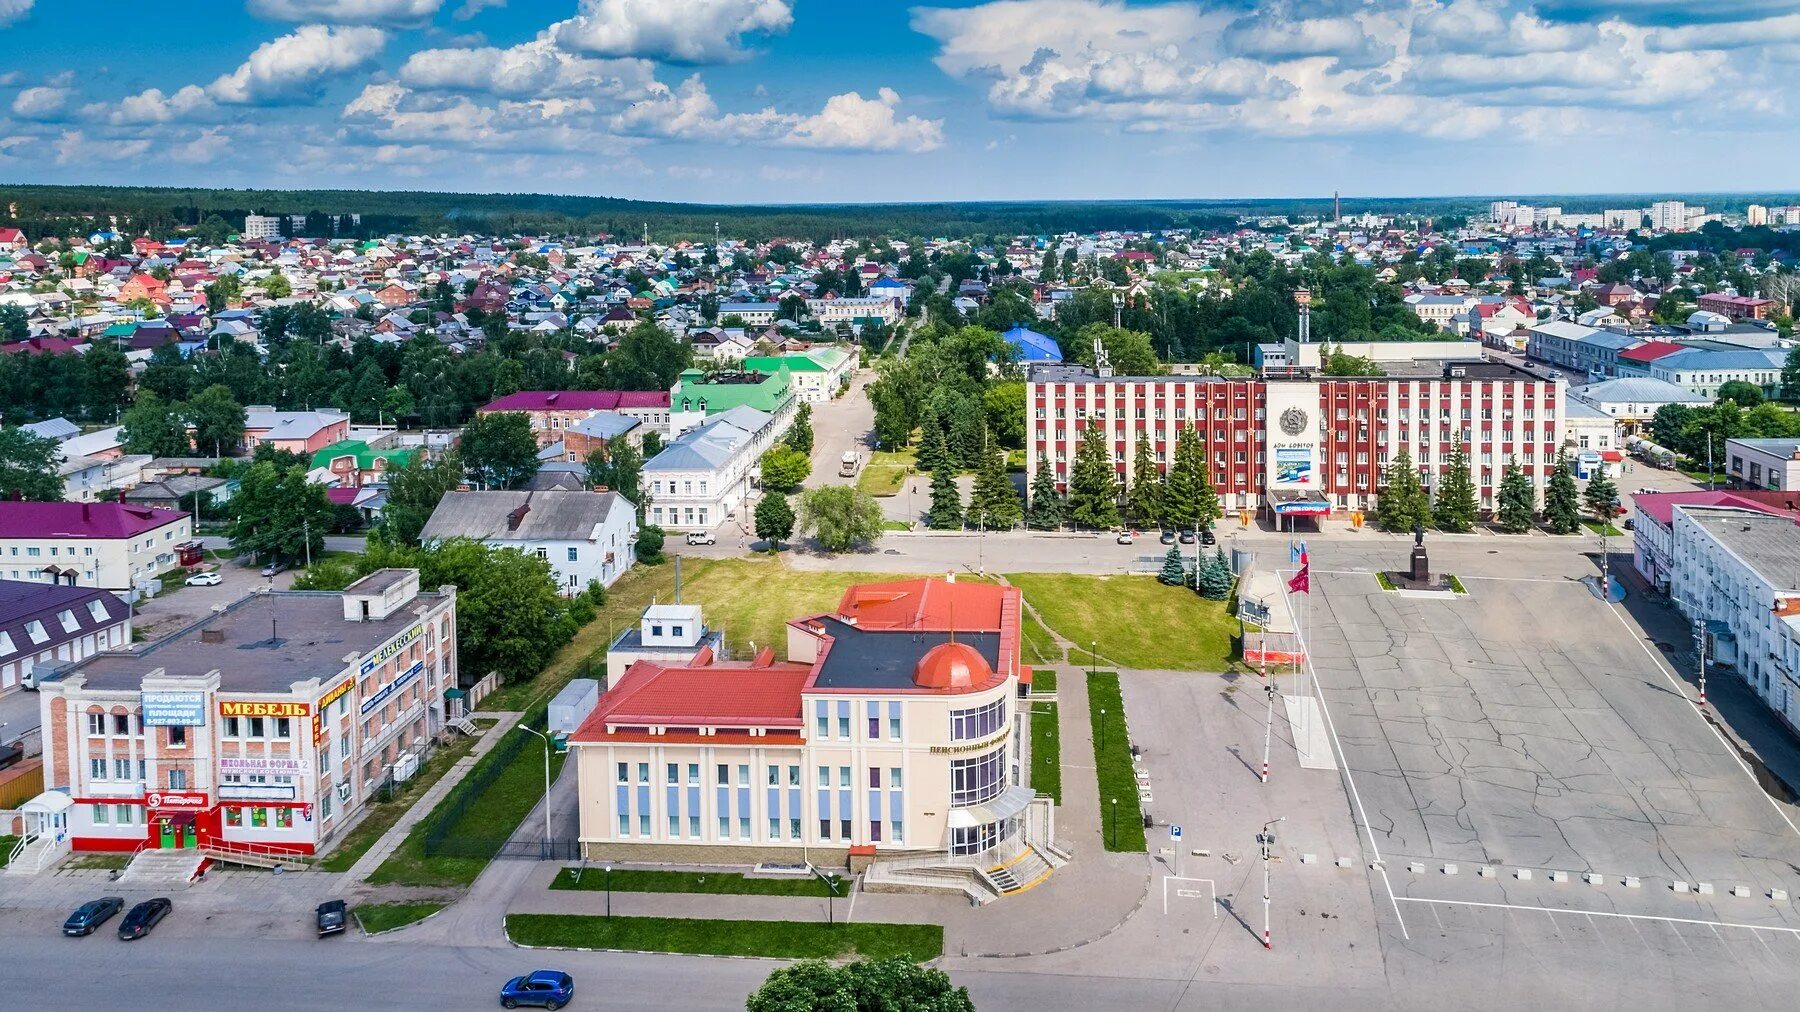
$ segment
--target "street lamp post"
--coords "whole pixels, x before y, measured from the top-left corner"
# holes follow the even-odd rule
[[[1272,856],[1272,848],[1276,838],[1271,830],[1273,826],[1286,820],[1284,816],[1265,824],[1262,831],[1256,837],[1260,846],[1263,865],[1263,898],[1265,917],[1265,925],[1263,935],[1264,946],[1266,950],[1272,949],[1271,919],[1270,867]]]
[[[545,848],[547,852],[552,845],[551,817],[550,810],[551,802],[550,758],[551,746],[550,739],[542,733],[523,724],[519,724],[515,727],[537,736],[544,742],[544,770],[545,774],[544,813]]]
[[[1116,849],[1116,838],[1117,808],[1118,800],[1116,797],[1111,799],[1110,814],[1111,812],[1109,834],[1110,846]]]
[[[606,915],[609,919],[612,915],[611,906],[610,874],[613,867],[609,864],[604,867],[605,873],[606,905]]]
[[[1104,747],[1105,743],[1104,739],[1106,723],[1106,710],[1104,707],[1099,710],[1100,718],[1099,726],[1097,730],[1098,736],[1098,743],[1100,752],[1104,753],[1105,749]]]
[[[1275,697],[1275,688],[1272,681],[1265,680],[1265,692],[1267,703],[1265,725],[1265,746],[1261,778],[1262,783],[1267,783],[1269,778],[1270,761],[1272,742],[1272,726],[1273,704]]]

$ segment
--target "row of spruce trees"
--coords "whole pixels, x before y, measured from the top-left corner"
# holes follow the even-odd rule
[[[1388,463],[1374,521],[1384,530],[1402,532],[1423,526],[1449,532],[1469,532],[1479,519],[1479,504],[1466,450],[1459,446],[1447,458],[1445,471],[1433,495],[1426,490],[1410,454],[1403,449]],[[1610,476],[1599,472],[1590,479],[1585,492],[1578,490],[1573,466],[1565,451],[1560,451],[1545,489],[1542,521],[1552,534],[1574,534],[1580,527],[1583,505],[1601,523],[1611,523],[1620,496]],[[1494,518],[1497,528],[1508,533],[1526,533],[1537,524],[1539,517],[1533,485],[1516,458],[1510,460],[1503,471]]]

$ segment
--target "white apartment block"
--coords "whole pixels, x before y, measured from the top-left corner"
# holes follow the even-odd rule
[[[1689,619],[1703,623],[1710,661],[1728,666],[1792,728],[1800,729],[1800,527],[1789,516],[1776,516],[1742,509],[1677,505],[1674,509],[1674,576],[1669,595]]]

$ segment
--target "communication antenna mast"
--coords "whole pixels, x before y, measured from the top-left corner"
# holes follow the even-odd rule
[[[1096,337],[1093,342],[1094,357],[1097,375],[1102,378],[1110,378],[1113,374],[1108,354],[1100,338]]]

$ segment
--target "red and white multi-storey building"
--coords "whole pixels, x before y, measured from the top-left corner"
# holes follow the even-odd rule
[[[1421,364],[1419,374],[1372,377],[1232,378],[1209,376],[1104,377],[1079,366],[1038,366],[1029,373],[1027,395],[1027,474],[1035,474],[1039,460],[1047,460],[1060,488],[1065,488],[1084,429],[1097,424],[1110,438],[1115,469],[1123,485],[1129,485],[1139,442],[1150,440],[1158,467],[1166,473],[1180,429],[1194,428],[1202,439],[1212,478],[1225,511],[1275,512],[1282,516],[1347,516],[1374,507],[1389,459],[1405,448],[1428,485],[1435,485],[1456,444],[1466,449],[1482,509],[1494,510],[1503,469],[1515,457],[1541,495],[1563,439],[1563,383],[1502,362],[1471,361]]]

